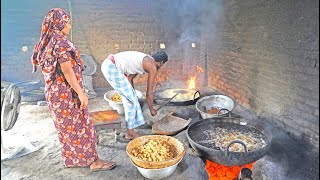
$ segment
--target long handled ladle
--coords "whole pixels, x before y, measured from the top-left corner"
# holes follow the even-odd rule
[[[158,107],[156,110],[157,111],[159,111],[162,107],[166,105],[177,96],[180,92],[179,92],[176,94],[166,102]]]

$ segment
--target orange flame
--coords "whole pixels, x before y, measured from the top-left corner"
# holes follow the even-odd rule
[[[202,73],[204,72],[203,68],[199,66],[196,66],[196,71]]]
[[[191,76],[187,81],[188,89],[195,89],[196,83],[196,77],[195,76]]]
[[[206,169],[209,175],[209,180],[222,180],[220,179],[232,180],[237,178],[241,170],[241,168],[249,168],[251,171],[255,162],[239,166],[226,166],[218,164],[208,160],[206,160]]]

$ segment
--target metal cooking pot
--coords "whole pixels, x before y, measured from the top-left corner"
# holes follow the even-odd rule
[[[272,136],[267,130],[256,124],[244,125],[241,123],[239,118],[210,118],[212,119],[201,120],[194,123],[189,126],[187,130],[187,137],[190,144],[195,151],[201,156],[209,160],[223,165],[230,166],[237,166],[247,164],[255,161],[261,158],[267,153],[270,148],[271,144]],[[247,151],[246,144],[238,140],[230,142],[226,149],[227,150],[222,150],[216,149],[202,143],[199,143],[205,141],[210,142],[210,140],[203,132],[208,130],[213,132],[218,127],[228,129],[235,129],[240,131],[249,131],[262,134],[265,138],[266,144],[264,147],[257,149],[253,151]],[[245,152],[233,152],[228,150],[230,146],[236,143],[240,144],[244,146]]]
[[[200,92],[195,90],[179,88],[175,89],[175,88],[162,89],[162,87],[160,83],[157,83],[157,84],[155,87],[156,90],[157,86],[160,86],[160,90],[156,91],[155,94],[155,100],[154,100],[156,104],[162,104],[174,96],[179,92],[179,94],[166,105],[177,106],[182,106],[191,105],[195,104],[200,97]]]
[[[196,103],[196,108],[197,110],[200,114],[203,119],[211,118],[221,116],[219,115],[224,115],[233,110],[234,106],[234,102],[230,97],[223,95],[212,95],[210,96],[206,96],[199,99]],[[217,114],[212,113],[208,113],[208,110],[212,108],[216,108],[218,110]]]

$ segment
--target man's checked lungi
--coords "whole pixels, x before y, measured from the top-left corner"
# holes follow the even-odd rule
[[[125,112],[125,117],[126,125],[128,129],[132,129],[139,126],[143,125],[145,123],[140,104],[139,103],[136,93],[132,86],[124,74],[116,68],[115,64],[110,60],[105,60],[102,64],[101,66],[102,72],[106,79],[109,83],[121,96]],[[111,56],[107,57],[110,58]]]

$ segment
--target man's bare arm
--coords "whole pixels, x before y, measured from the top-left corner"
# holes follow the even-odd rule
[[[132,74],[128,76],[128,79],[131,84],[134,90],[134,86],[133,82],[134,78],[138,75],[136,74]]]
[[[148,72],[147,89],[146,98],[147,103],[150,110],[150,112],[152,115],[156,115],[157,113],[155,109],[153,109],[153,105],[154,95],[153,90],[156,74],[157,76],[157,69],[156,65],[155,65],[153,60],[149,57],[145,57],[143,64],[143,68]]]

